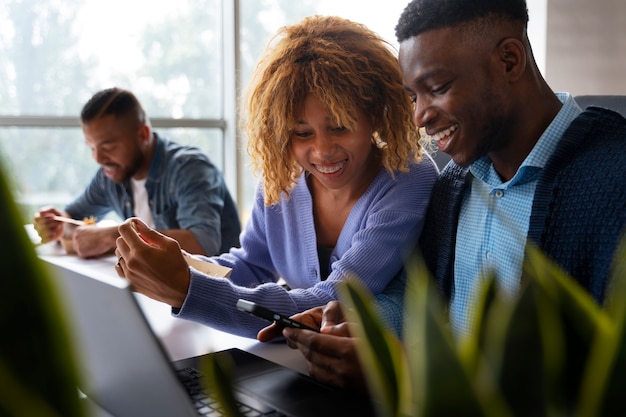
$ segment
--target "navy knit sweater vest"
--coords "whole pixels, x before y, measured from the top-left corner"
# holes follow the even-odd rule
[[[533,203],[527,240],[534,242],[551,259],[563,268],[591,294],[596,301],[602,303],[616,247],[626,227],[626,119],[611,110],[590,107],[572,122],[543,170],[538,182]],[[442,173],[433,191],[424,229],[420,239],[420,249],[429,268],[444,295],[449,298],[452,294],[454,283],[454,257],[458,219],[463,193],[468,185],[466,179],[468,170],[451,162]]]

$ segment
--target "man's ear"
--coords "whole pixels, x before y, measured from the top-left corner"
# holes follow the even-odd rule
[[[151,129],[149,125],[147,124],[142,124],[139,129],[139,133],[138,133],[142,144],[144,145],[148,145],[150,141],[151,135]]]
[[[514,38],[505,38],[499,43],[498,48],[499,59],[510,81],[517,81],[522,75],[526,69],[527,59],[526,50],[522,42]]]

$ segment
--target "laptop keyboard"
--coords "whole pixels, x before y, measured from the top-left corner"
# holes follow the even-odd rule
[[[202,379],[203,377],[200,371],[194,368],[186,368],[177,371],[179,378],[189,393],[200,416],[209,417],[218,417],[225,416],[224,412],[216,399],[204,390]],[[238,404],[240,415],[246,417],[255,417],[259,416],[268,417],[287,417],[286,415],[254,399],[246,397],[243,394],[235,393],[238,398]]]

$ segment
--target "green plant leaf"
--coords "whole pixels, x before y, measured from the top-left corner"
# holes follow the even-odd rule
[[[377,313],[373,296],[357,278],[353,277],[344,281],[337,287],[340,298],[345,303],[348,320],[352,323],[351,332],[356,337],[357,351],[370,392],[374,400],[379,415],[392,417],[413,415],[410,408],[411,388],[404,351],[401,343],[395,335],[384,326]]]
[[[497,289],[495,277],[492,273],[482,279],[478,291],[479,294],[476,303],[474,307],[473,322],[471,326],[472,330],[467,336],[458,341],[460,353],[464,363],[467,365],[470,374],[474,375],[476,371],[480,355],[480,351],[484,348],[485,338],[485,324],[488,314],[496,299],[497,293]]]
[[[548,259],[541,251],[532,245],[528,245],[524,270],[525,277],[532,276],[544,289],[550,305],[557,309],[563,333],[562,357],[565,364],[559,377],[555,382],[562,394],[561,403],[566,413],[572,414],[581,393],[581,385],[586,367],[590,357],[592,346],[597,335],[609,331],[611,324],[607,315],[602,309],[581,286],[559,267]],[[557,404],[556,397],[553,404]]]
[[[546,416],[551,405],[551,388],[563,366],[559,353],[563,343],[561,327],[557,311],[549,302],[544,290],[535,280],[530,280],[521,290],[517,298],[499,294],[487,317],[481,369],[483,377],[487,376],[489,381],[495,381],[496,390],[483,394],[493,401],[503,400],[515,416]],[[494,389],[490,383],[486,388]]]
[[[27,392],[32,404],[22,402],[27,411],[36,403],[46,407],[52,412],[65,417],[83,416],[85,412],[80,402],[77,389],[78,373],[74,354],[70,341],[66,318],[60,305],[60,299],[47,271],[37,256],[24,228],[24,221],[19,214],[6,182],[3,169],[0,165],[0,219],[0,234],[2,238],[0,250],[0,263],[3,269],[0,281],[0,330],[3,340],[0,344],[0,362],[3,368],[2,373],[6,381],[12,381],[16,384],[13,388],[2,385],[3,396],[13,392]],[[25,415],[14,409],[10,412],[3,406],[10,404],[17,405],[15,396],[8,402],[0,401],[0,415],[7,416]]]
[[[492,340],[488,323],[490,317],[504,318],[508,316],[501,311],[501,295],[496,284],[496,277],[492,272],[481,279],[478,288],[478,297],[475,304],[469,308],[474,308],[473,319],[471,326],[472,331],[458,340],[461,359],[469,373],[477,396],[485,409],[485,415],[501,417],[513,415],[502,395],[492,368],[485,359],[484,352],[488,343]],[[508,308],[505,313],[509,312]],[[507,303],[509,307],[512,305]]]
[[[624,388],[626,384],[626,234],[621,240],[615,253],[610,283],[606,290],[606,312],[612,320],[612,325],[606,330],[600,332],[594,340],[588,364],[584,376],[577,416],[594,417],[626,415],[626,403],[624,399]]]
[[[0,391],[0,415],[4,416],[25,417],[37,416],[38,417],[64,417],[59,414],[46,402],[41,397],[32,395],[31,390],[23,386],[16,376],[10,373],[5,365],[0,362],[0,387],[3,387]]]
[[[233,381],[232,377],[234,364],[232,359],[228,353],[224,353],[219,355],[207,355],[202,358],[201,368],[205,379],[207,392],[211,392],[220,406],[223,413],[226,417],[241,417],[237,402],[234,395],[233,388]]]
[[[491,415],[482,406],[476,394],[466,366],[462,361],[455,346],[449,326],[445,321],[445,309],[439,293],[420,256],[416,254],[407,259],[407,286],[405,303],[406,319],[404,331],[404,339],[413,385],[413,406],[416,416],[444,416],[453,415],[476,416]]]
[[[588,345],[598,329],[605,328],[609,324],[608,318],[603,310],[591,297],[588,292],[584,289],[557,265],[552,262],[537,248],[529,244],[526,249],[526,260],[524,264],[524,270],[523,279],[531,277],[539,281],[551,299],[559,308],[563,317],[572,327],[576,331],[578,336]]]

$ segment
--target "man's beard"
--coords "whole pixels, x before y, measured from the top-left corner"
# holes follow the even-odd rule
[[[123,178],[120,182],[128,181],[135,176],[144,163],[145,159],[144,155],[137,151],[135,154],[133,159],[131,163],[125,171]]]

